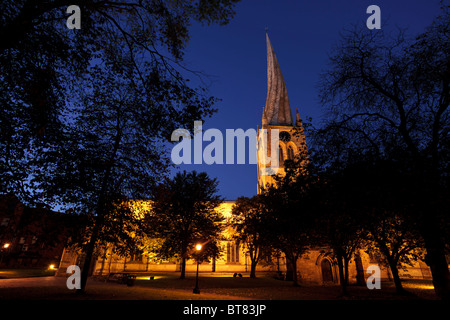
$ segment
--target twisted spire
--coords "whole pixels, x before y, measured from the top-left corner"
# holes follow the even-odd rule
[[[293,125],[293,120],[286,87],[281,71],[280,67],[270,41],[268,34],[266,32],[267,52],[267,66],[268,86],[266,104],[264,110],[265,116],[269,125],[284,125],[289,126]]]

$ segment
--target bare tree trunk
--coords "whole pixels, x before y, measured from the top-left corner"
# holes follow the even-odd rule
[[[355,263],[357,275],[357,285],[360,286],[365,286],[366,284],[364,277],[364,272],[361,258],[359,253],[358,252],[355,256]]]
[[[183,255],[181,262],[181,270],[180,279],[185,279],[185,275],[186,263],[186,259]]]
[[[423,234],[425,245],[427,251],[425,261],[430,268],[431,271],[436,295],[445,300],[450,300],[450,275],[446,259],[444,247],[440,238],[436,231],[430,230],[430,226],[425,227],[427,230]]]
[[[99,230],[103,220],[103,213],[98,213],[96,219],[95,223],[90,240],[87,246],[85,255],[85,259],[81,273],[80,286],[82,287],[79,289],[77,289],[77,293],[81,294],[85,292],[86,282],[87,284],[87,279],[89,275],[89,271],[92,261],[92,259],[96,243],[98,239]]]
[[[251,259],[251,265],[250,278],[256,278],[256,269],[257,261],[256,261],[253,259]]]
[[[396,288],[396,292],[399,294],[405,294],[406,292],[401,283],[401,279],[400,279],[397,266],[397,263],[392,257],[388,256],[390,257],[386,257],[392,274],[393,275],[394,283]]]
[[[300,286],[298,279],[297,268],[297,264],[298,256],[294,256],[292,260],[291,261],[292,265],[293,279],[293,286],[297,286],[296,287]]]
[[[344,279],[346,287],[348,286],[349,282],[349,273],[348,269],[349,259],[346,257],[343,258],[344,262]]]
[[[107,247],[108,249],[107,244],[105,247],[103,256],[102,261],[100,272],[99,276],[100,274],[100,276],[103,275],[103,272],[105,264],[107,253]]]
[[[105,204],[108,184],[113,162],[116,157],[118,148],[120,144],[121,136],[120,130],[118,130],[115,140],[113,151],[110,158],[107,166],[105,170],[101,188],[99,194],[96,213],[97,213],[91,236],[86,249],[86,256],[84,264],[81,273],[81,278],[80,280],[81,288],[77,289],[77,293],[84,293],[87,280],[89,273],[89,269],[91,264],[94,251],[104,219]]]
[[[256,278],[256,268],[259,258],[259,254],[258,249],[257,249],[250,251],[251,266],[250,277],[251,278]]]
[[[111,266],[113,257],[114,245],[111,250],[110,258],[108,266],[108,279],[111,273]]]
[[[342,295],[346,296],[348,295],[346,279],[345,278],[345,273],[343,259],[342,255],[338,253],[336,253],[336,257],[338,265],[339,275],[341,286],[342,291]]]

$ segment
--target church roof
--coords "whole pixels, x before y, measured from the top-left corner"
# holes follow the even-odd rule
[[[293,121],[286,87],[277,58],[271,44],[268,34],[266,34],[267,48],[267,66],[268,86],[266,104],[263,113],[263,124],[293,126]]]

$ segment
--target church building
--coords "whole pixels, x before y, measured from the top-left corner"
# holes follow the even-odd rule
[[[266,103],[262,111],[262,125],[257,131],[258,150],[270,155],[273,147],[278,149],[278,163],[279,173],[283,173],[283,164],[286,159],[292,159],[307,147],[300,116],[297,108],[294,120],[283,75],[268,35],[266,33],[267,51],[267,71],[268,85]],[[152,257],[151,253],[145,253],[125,258],[114,254],[108,249],[96,257],[91,267],[91,274],[98,275],[127,271],[132,272],[175,272],[180,271],[180,259],[163,260]],[[316,248],[305,253],[297,262],[298,278],[300,283],[325,284],[339,283],[338,268],[330,248]],[[199,267],[199,272],[236,273],[245,274],[250,271],[250,259],[241,245],[233,240],[229,229],[225,235],[228,240],[222,242],[223,253],[221,257],[213,261],[201,263]],[[381,279],[392,279],[389,269],[379,264],[373,257],[361,250],[349,264],[349,282],[365,281],[369,275],[366,271],[369,266],[375,264],[381,266]],[[261,260],[257,266],[257,273],[286,274],[287,266],[285,257]],[[431,279],[431,274],[428,266],[419,260],[414,266],[405,270],[400,270],[400,277],[406,277],[424,279]],[[257,169],[258,173],[257,192],[261,193],[261,187],[273,183],[273,178],[267,173],[271,164],[263,163],[258,155]],[[61,259],[58,274],[64,275],[69,265],[82,265],[82,256],[66,249]],[[218,208],[225,218],[230,218],[234,201],[226,201]],[[197,266],[195,260],[188,260],[186,264],[186,272],[195,272]],[[271,145],[275,135],[278,135],[277,146]]]

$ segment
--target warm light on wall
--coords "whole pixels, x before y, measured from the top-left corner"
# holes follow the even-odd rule
[[[9,247],[11,245],[9,243],[5,243],[3,246],[4,249],[5,247],[5,249]]]
[[[199,251],[202,249],[202,245],[201,244],[197,244],[196,246],[196,250]]]

